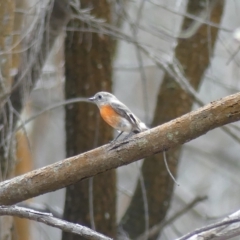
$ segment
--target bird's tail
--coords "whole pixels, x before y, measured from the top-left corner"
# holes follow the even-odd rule
[[[144,123],[140,121],[139,121],[137,125],[135,127],[133,131],[135,133],[139,133],[145,131],[149,129],[145,124],[146,123]]]

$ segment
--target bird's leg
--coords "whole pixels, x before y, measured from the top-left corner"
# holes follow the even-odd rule
[[[123,141],[127,139],[133,135],[139,132],[135,132],[133,131],[131,132],[126,136],[123,138]],[[110,142],[111,143],[115,143],[118,138],[122,135],[123,131],[121,131],[115,139]]]
[[[123,138],[123,140],[125,140],[132,136],[132,135],[136,133],[133,132],[130,132],[128,135]]]
[[[115,139],[110,142],[112,143],[116,142],[117,139],[122,135],[123,131],[121,131]]]
[[[122,135],[123,131],[122,130],[114,140],[115,141]]]

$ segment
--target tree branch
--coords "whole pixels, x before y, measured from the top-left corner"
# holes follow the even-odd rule
[[[200,239],[205,240],[226,240],[240,235],[240,210],[239,210],[226,218],[222,221],[203,227],[195,230],[177,239],[178,240],[185,240],[189,239],[194,240]]]
[[[124,141],[113,144],[108,144],[103,146],[45,167],[30,172],[21,176],[0,183],[0,204],[7,205],[13,204],[36,196],[62,188],[81,180],[98,174],[102,172],[128,164],[138,160],[183,144],[204,134],[213,129],[226,124],[240,120],[240,92],[213,102],[197,110],[157,127],[136,135]]]
[[[6,215],[15,216],[32,220],[46,224],[53,227],[58,228],[64,231],[74,233],[79,235],[87,239],[96,240],[111,240],[111,238],[105,236],[92,230],[89,228],[82,226],[78,224],[71,223],[54,217],[49,213],[39,212],[31,209],[15,206],[0,206],[0,215]]]

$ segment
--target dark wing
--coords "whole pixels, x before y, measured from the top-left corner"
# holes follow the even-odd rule
[[[115,111],[121,116],[125,118],[131,123],[132,123],[135,128],[140,131],[139,123],[140,123],[139,119],[132,113],[128,107],[121,103],[119,103],[115,101],[113,102],[110,103],[110,104]]]

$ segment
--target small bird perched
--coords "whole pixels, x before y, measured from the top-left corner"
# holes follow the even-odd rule
[[[113,95],[107,92],[97,92],[93,97],[89,98],[89,100],[95,103],[98,107],[101,115],[104,120],[105,121],[111,126],[120,132],[120,133],[116,138],[115,140],[124,132],[130,133],[127,137],[131,135],[133,133],[138,133],[144,131],[148,129],[144,123],[132,113],[130,109],[121,102]]]

